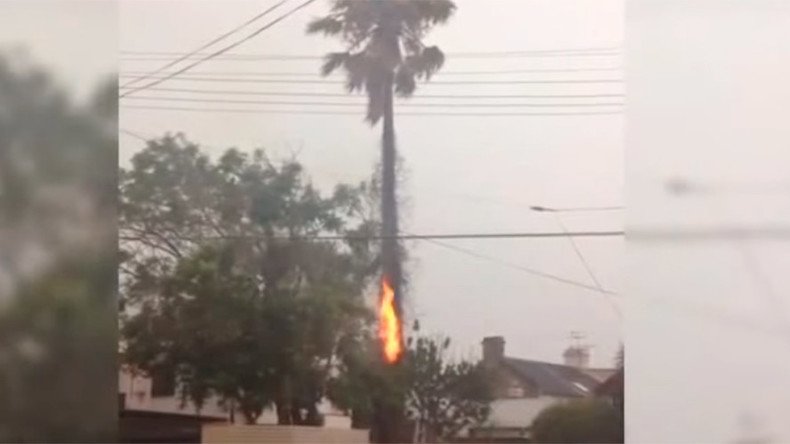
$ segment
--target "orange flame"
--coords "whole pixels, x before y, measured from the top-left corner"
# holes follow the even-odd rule
[[[382,343],[384,357],[387,362],[392,364],[398,361],[403,352],[402,336],[401,331],[401,323],[396,310],[395,303],[395,292],[386,277],[381,280],[381,291],[379,311],[379,337]]]

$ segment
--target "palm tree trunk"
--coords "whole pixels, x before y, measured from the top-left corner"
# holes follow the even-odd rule
[[[275,405],[278,421],[278,425],[293,425],[293,419],[291,413],[292,398],[291,395],[290,385],[287,376],[280,381],[276,398]]]
[[[398,223],[398,214],[396,188],[397,183],[396,170],[397,158],[394,125],[393,92],[393,74],[390,73],[385,84],[382,144],[382,167],[381,210],[383,239],[381,252],[383,273],[387,276],[395,292],[395,303],[398,316],[401,317],[401,294],[402,278],[399,245],[397,237],[399,232]]]
[[[398,219],[396,186],[397,182],[396,171],[396,165],[397,161],[394,126],[393,93],[393,79],[394,75],[390,72],[385,83],[382,146],[382,175],[381,194],[382,244],[381,257],[383,274],[388,278],[390,284],[395,292],[395,308],[398,316],[402,321],[402,276],[399,243],[397,238],[398,232]],[[370,441],[377,443],[386,443],[403,442],[403,407],[401,403],[391,399],[379,399],[374,402]]]

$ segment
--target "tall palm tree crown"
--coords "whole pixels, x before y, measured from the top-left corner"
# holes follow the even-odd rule
[[[330,13],[326,16],[312,21],[307,28],[307,33],[319,33],[340,39],[347,44],[347,51],[327,53],[322,69],[322,75],[327,76],[342,67],[346,73],[346,87],[350,92],[365,91],[369,99],[366,120],[375,125],[385,113],[385,91],[391,80],[396,95],[403,97],[411,96],[416,89],[417,80],[428,79],[441,68],[444,62],[444,55],[438,47],[424,45],[423,39],[431,28],[448,20],[456,9],[455,4],[449,0],[334,0]]]

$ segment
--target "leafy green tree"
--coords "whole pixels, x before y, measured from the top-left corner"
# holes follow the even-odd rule
[[[300,164],[293,159],[276,166],[260,151],[249,155],[230,149],[214,162],[182,136],[169,136],[153,141],[132,159],[132,169],[122,172],[120,226],[124,259],[124,316],[122,322],[124,360],[144,372],[165,371],[175,373],[182,399],[200,407],[210,395],[219,396],[227,406],[239,409],[247,422],[254,422],[265,407],[275,404],[280,424],[321,424],[316,405],[324,395],[326,380],[332,370],[337,345],[345,336],[353,335],[370,314],[360,297],[377,269],[377,254],[368,241],[354,238],[344,242],[321,242],[308,240],[317,234],[356,235],[367,232],[375,224],[365,219],[364,186],[339,185],[330,197],[324,197],[310,185]]]
[[[480,363],[473,363],[468,361],[450,362],[445,354],[450,346],[450,339],[417,337],[409,351],[410,387],[407,398],[407,404],[410,417],[417,422],[420,442],[446,441],[457,437],[460,432],[471,426],[482,424],[487,418],[490,411],[491,391],[485,370]]]
[[[482,424],[488,417],[490,410],[491,392],[484,368],[480,364],[467,361],[452,362],[447,359],[446,352],[450,345],[450,339],[417,337],[409,351],[411,378],[412,384],[407,397],[410,416],[416,421],[423,440],[429,442],[444,441],[457,437],[459,433],[471,426]]]
[[[420,441],[433,442],[451,440],[467,427],[484,422],[490,410],[491,392],[484,369],[480,366],[467,361],[452,362],[445,356],[450,344],[450,339],[418,336],[419,326],[415,321],[414,336],[408,342],[408,349],[401,366],[390,366],[383,363],[377,352],[377,345],[373,339],[348,345],[344,351],[340,375],[330,381],[329,397],[335,404],[351,413],[353,428],[369,428],[375,414],[375,403],[406,399],[406,416],[413,423]],[[399,442],[412,441],[413,435],[395,436]]]
[[[556,405],[548,408],[541,412],[533,422],[531,429],[533,440],[542,443],[623,443],[624,435],[622,418],[615,408],[605,401],[584,399]]]
[[[408,373],[405,366],[392,366],[385,363],[381,357],[379,340],[372,331],[368,330],[346,340],[338,348],[339,361],[337,374],[329,380],[327,394],[333,404],[350,414],[352,428],[361,429],[371,429],[375,418],[375,406],[377,402],[401,402],[409,386]],[[412,437],[408,430],[400,430],[402,435],[398,441],[409,442]]]
[[[116,440],[117,421],[116,324],[116,285],[115,189],[117,158],[117,87],[114,78],[99,87],[92,100],[78,105],[56,86],[49,74],[24,60],[0,57],[0,394],[0,442],[106,442]]]

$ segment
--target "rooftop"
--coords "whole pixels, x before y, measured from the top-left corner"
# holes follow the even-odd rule
[[[505,357],[504,364],[519,376],[535,385],[543,395],[570,397],[582,397],[592,395],[601,382],[604,373],[608,372],[608,376],[614,373],[615,369],[587,369],[559,364]]]

